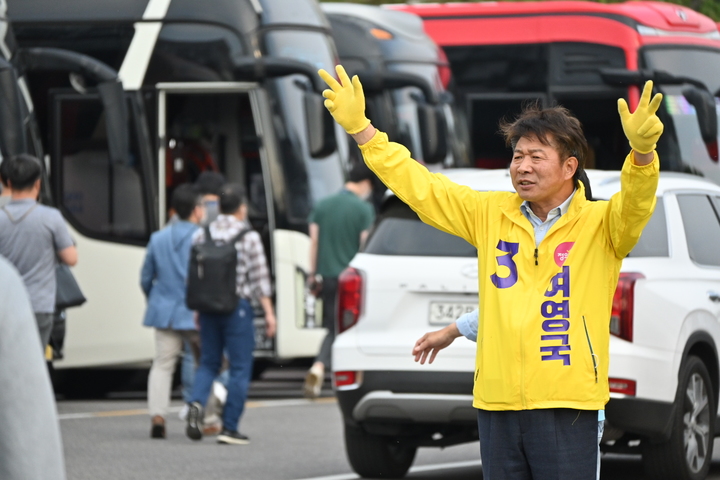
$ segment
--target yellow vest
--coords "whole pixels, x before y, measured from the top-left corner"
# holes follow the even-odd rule
[[[479,296],[479,318],[473,407],[487,410],[517,410],[546,408],[603,409],[608,400],[609,325],[613,297],[622,261],[636,244],[654,209],[659,172],[658,156],[647,166],[634,165],[631,153],[625,161],[621,175],[621,190],[608,201],[587,201],[581,184],[566,213],[552,227],[536,250],[532,225],[520,212],[521,199],[515,192],[479,192],[452,182],[442,174],[434,174],[412,159],[406,147],[388,141],[385,133],[379,132],[361,148],[366,163],[391,190],[417,213],[422,221],[448,233],[462,237],[478,248]]]

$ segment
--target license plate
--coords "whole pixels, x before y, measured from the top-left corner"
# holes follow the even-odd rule
[[[465,313],[469,313],[479,307],[476,303],[454,302],[430,302],[429,323],[431,325],[448,325],[456,320]]]

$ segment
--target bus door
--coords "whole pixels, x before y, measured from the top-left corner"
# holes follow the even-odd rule
[[[159,197],[158,214],[163,224],[171,219],[173,214],[170,201],[175,188],[182,183],[194,183],[202,172],[211,171],[221,173],[228,182],[244,184],[248,197],[248,220],[261,235],[266,252],[271,252],[271,222],[266,195],[265,180],[260,151],[260,139],[256,132],[252,93],[257,87],[255,83],[235,82],[193,82],[189,83],[162,83],[157,85],[158,154],[157,161],[157,173]],[[256,312],[256,344],[258,352],[273,352],[273,343],[264,336],[264,316],[259,305],[254,305]],[[267,264],[272,265],[270,257]]]
[[[285,203],[288,182],[302,180],[287,178],[282,166],[267,92],[256,83],[236,82],[195,82],[191,83],[157,83],[158,152],[157,172],[159,195],[158,210],[159,218],[166,220],[170,218],[169,208],[172,191],[181,183],[194,182],[201,172],[210,170],[222,173],[228,182],[241,183],[247,189],[249,222],[261,236],[272,275],[278,325],[276,338],[266,338],[264,315],[260,304],[255,304],[256,357],[284,357],[315,356],[322,338],[323,330],[316,328],[309,329],[305,317],[305,280],[309,259],[309,238],[305,233],[276,228],[276,213]]]
[[[502,93],[470,93],[466,95],[467,116],[471,131],[470,136],[474,162],[473,166],[480,168],[507,168],[511,159],[511,154],[505,144],[503,138],[498,132],[498,120],[503,119],[510,120],[521,113],[523,105],[537,101],[544,108],[548,102],[546,92],[526,92],[516,93],[504,92]]]
[[[139,285],[140,273],[149,236],[155,228],[154,189],[150,155],[146,148],[149,139],[140,104],[131,96],[127,96],[129,116],[129,155],[126,161],[111,160],[106,125],[106,113],[99,95],[90,91],[81,94],[71,89],[50,89],[45,97],[49,101],[47,119],[51,141],[49,174],[54,197],[69,226],[81,258],[73,272],[87,299],[87,304],[68,310],[68,332],[65,344],[65,358],[57,362],[58,368],[127,364],[146,361],[153,356],[154,344],[151,330],[141,326],[146,303]]]

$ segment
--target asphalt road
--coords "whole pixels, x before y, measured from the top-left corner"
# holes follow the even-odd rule
[[[173,400],[173,412],[168,419],[168,438],[164,440],[149,439],[150,425],[142,392],[115,393],[107,400],[59,400],[58,407],[65,451],[67,472],[69,480],[122,479],[184,480],[207,479],[283,480],[352,480],[358,478],[352,471],[345,457],[340,413],[330,390],[324,390],[322,398],[310,402],[300,397],[304,370],[284,368],[268,371],[260,381],[253,382],[250,399],[241,424],[241,431],[250,437],[252,443],[247,446],[217,445],[210,436],[199,442],[192,442],[184,436],[184,423],[176,416],[182,402]],[[420,449],[413,467],[406,478],[432,480],[438,479],[477,480],[483,477],[478,444],[467,444],[443,449]],[[640,457],[604,456],[601,478],[605,480],[643,480]],[[720,443],[716,443],[713,467],[708,478],[720,480]]]

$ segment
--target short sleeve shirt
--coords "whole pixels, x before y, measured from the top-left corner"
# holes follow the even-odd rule
[[[343,189],[341,192],[321,200],[316,206],[309,216],[309,223],[316,223],[319,228],[319,234],[316,272],[325,277],[338,277],[347,266],[360,248],[360,234],[365,230],[369,229],[374,220],[374,211],[372,206],[350,191]]]
[[[57,262],[57,252],[73,245],[72,239],[62,216],[57,209],[38,204],[33,200],[12,200],[0,210],[0,254],[8,259],[20,273],[29,293],[34,312],[39,313],[52,313],[55,308],[56,282],[55,269]]]

